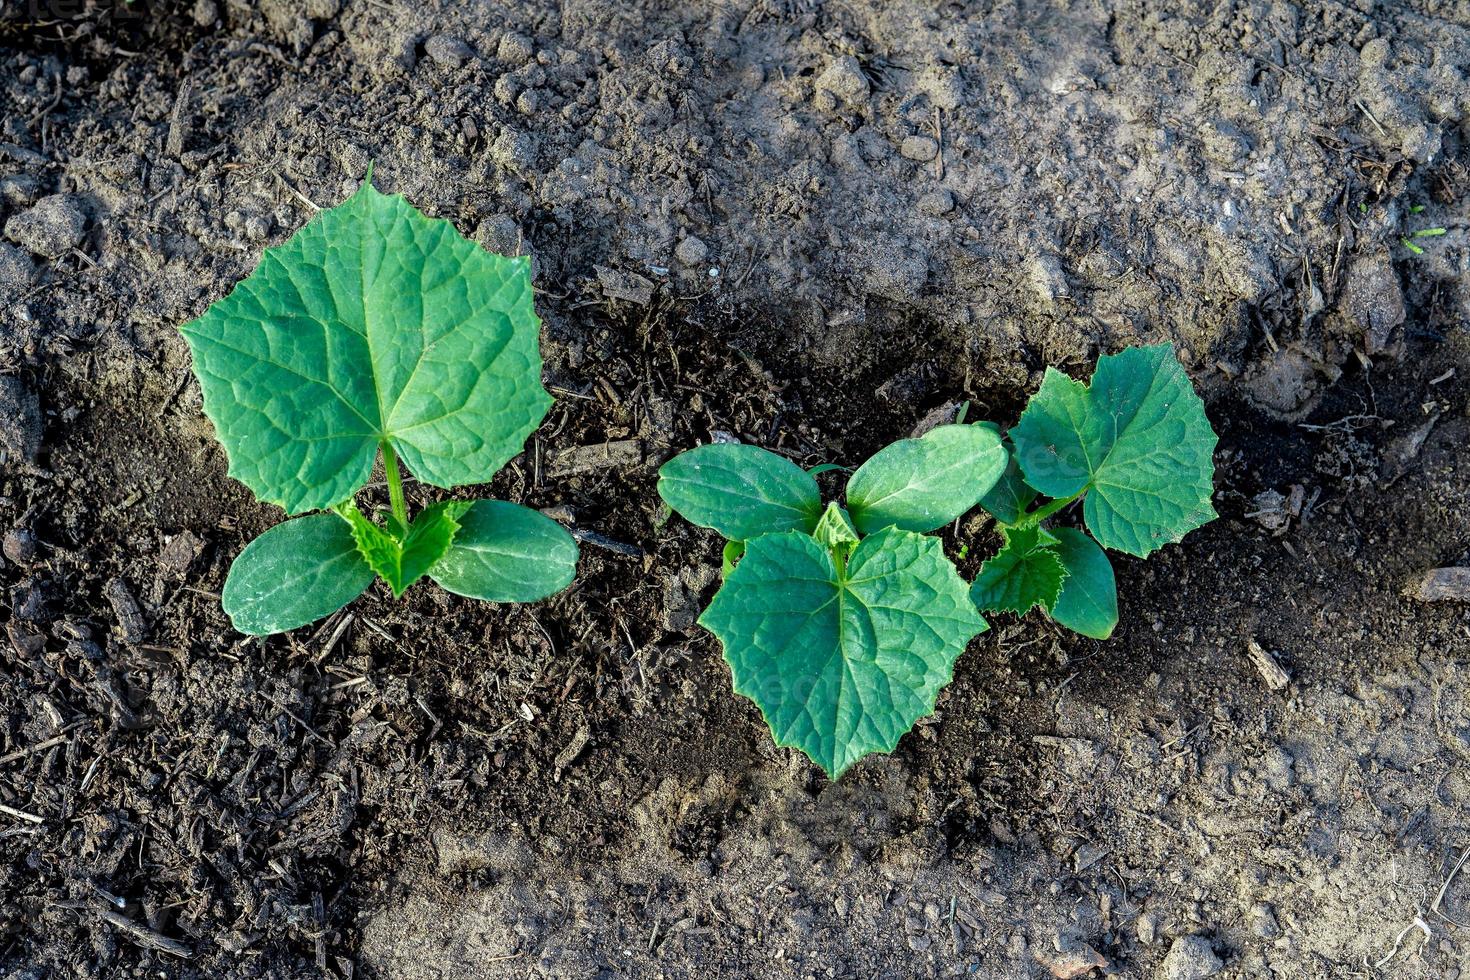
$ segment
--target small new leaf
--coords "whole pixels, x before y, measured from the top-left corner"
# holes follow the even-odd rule
[[[812,532],[821,513],[820,491],[814,477],[786,458],[755,446],[740,444],[710,444],[685,452],[663,465],[659,472],[658,493],[670,507],[691,523],[716,530],[729,540],[744,540],[764,534],[792,530]]]
[[[1213,519],[1213,454],[1217,439],[1205,415],[1204,407],[1178,362],[1171,343],[1101,357],[1090,385],[1084,385],[1049,367],[1040,388],[1010,433],[1026,483],[1044,494],[1063,500],[1085,492],[1084,519],[1099,544],[1142,557]]]
[[[816,541],[830,552],[844,560],[849,556],[852,550],[859,542],[859,538],[846,511],[835,502],[831,502],[816,526],[812,536]]]
[[[931,430],[921,438],[898,440],[876,453],[853,474],[846,488],[849,511],[856,529],[867,535],[890,526],[923,533],[947,524],[974,507],[1004,473],[1007,456],[993,427],[978,425],[943,425]]]
[[[278,504],[291,514],[328,507],[349,498],[366,483],[380,444],[395,450],[420,481],[444,488],[487,481],[519,451],[552,402],[540,381],[539,322],[534,311],[528,259],[493,255],[461,236],[449,222],[427,218],[399,196],[382,195],[367,182],[347,202],[323,212],[278,248],[266,249],[255,272],[181,331],[190,346],[207,413],[229,458],[229,472],[263,500]]]
[[[386,581],[397,598],[401,597],[407,588],[428,572],[448,551],[460,526],[456,518],[470,506],[464,502],[453,501],[432,505],[421,512],[401,537],[375,524],[349,503],[341,506],[336,510],[349,524],[359,553],[371,569]]]
[[[1049,610],[1057,601],[1067,574],[1061,557],[1054,547],[1058,539],[1035,525],[1004,530],[1005,544],[998,553],[983,564],[971,590],[971,596],[978,608],[987,611],[1007,611],[1023,615],[1036,606]]]
[[[932,713],[939,690],[951,680],[954,662],[985,623],[969,599],[967,589],[937,540],[891,527],[865,538],[854,550],[844,574],[827,550],[809,535],[791,532],[761,536],[747,542],[746,553],[699,620],[721,640],[736,690],[757,703],[777,744],[799,748],[834,779],[869,753],[890,751],[919,718]]]

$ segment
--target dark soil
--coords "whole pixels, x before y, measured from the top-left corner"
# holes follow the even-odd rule
[[[0,624],[0,977],[744,977],[951,976],[1326,977],[1470,975],[1470,871],[1453,874],[1470,841],[1470,604],[1420,602],[1403,591],[1427,568],[1470,564],[1469,14],[1452,4],[1014,4],[775,0],[743,4],[202,2],[0,19]],[[753,704],[732,694],[716,642],[693,623],[718,580],[719,541],[660,510],[654,474],[668,456],[724,433],[812,462],[852,463],[959,403],[1009,424],[1049,363],[1084,376],[1098,353],[1161,338],[1176,341],[1219,429],[1217,521],[1147,561],[1116,559],[1123,625],[1105,644],[1002,615],[963,657],[936,714],[833,785],[801,756],[773,747]],[[216,596],[235,553],[281,515],[228,479],[175,328],[222,295],[276,242],[352,189],[372,160],[377,181],[495,249],[534,254],[552,414],[488,492],[546,509],[583,538],[579,580],[562,596],[524,607],[483,606],[420,584],[399,604],[379,588],[319,626],[261,642],[232,631]],[[995,542],[985,518],[973,515],[944,538],[967,574]],[[1278,658],[1292,682],[1273,692],[1245,654],[1252,640]]]

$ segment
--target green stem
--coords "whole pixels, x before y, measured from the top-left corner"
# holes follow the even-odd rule
[[[401,527],[406,529],[409,525],[406,505],[396,456],[390,443],[385,440],[381,443],[384,460],[385,475],[393,514]]]
[[[1020,527],[1028,527],[1037,525],[1043,520],[1058,512],[1083,496],[1088,488],[1084,488],[1073,495],[1063,499],[1055,500],[1025,515],[1015,526]]]

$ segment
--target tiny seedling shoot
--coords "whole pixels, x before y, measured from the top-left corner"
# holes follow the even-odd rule
[[[427,218],[398,195],[382,195],[372,186],[370,170],[360,189],[343,204],[323,212],[278,248],[266,249],[255,272],[181,331],[190,346],[206,412],[229,458],[229,474],[292,516],[255,539],[234,560],[221,597],[235,628],[253,636],[282,632],[320,619],[355,599],[380,575],[397,598],[425,574],[450,592],[489,602],[529,602],[563,590],[574,579],[578,547],[562,526],[528,507],[496,500],[444,501],[410,515],[403,490],[403,467],[421,483],[445,489],[488,482],[520,450],[552,403],[541,382],[539,331],[527,259],[488,254],[445,221]],[[355,502],[381,453],[389,504],[385,517],[361,511]]]
[[[725,536],[725,581],[698,621],[720,639],[736,691],[756,702],[778,745],[798,748],[835,779],[866,754],[892,751],[901,736],[932,709],[969,641],[988,627],[981,611],[1025,612],[1039,606],[1059,624],[1090,637],[1107,638],[1118,620],[1114,576],[1102,546],[1142,557],[1212,519],[1213,449],[1216,441],[1198,397],[1167,344],[1101,358],[1090,387],[1052,370],[1008,436],[991,422],[949,425],[887,446],[852,474],[846,486],[846,506],[822,502],[814,473],[759,447],[726,443],[700,447],[675,457],[660,470],[659,494],[676,513]],[[967,587],[931,532],[953,521],[978,504],[996,517],[1005,544]],[[1047,525],[1080,500],[1090,537],[1080,529]]]

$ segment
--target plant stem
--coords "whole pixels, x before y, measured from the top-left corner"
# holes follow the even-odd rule
[[[390,443],[384,440],[381,444],[384,460],[385,475],[393,514],[401,527],[405,529],[409,526],[407,511],[396,455]]]
[[[1088,488],[1085,487],[1077,493],[1069,497],[1053,501],[1027,514],[1017,523],[1016,527],[1028,527],[1036,525],[1046,518],[1051,516],[1077,500],[1084,495]]]

